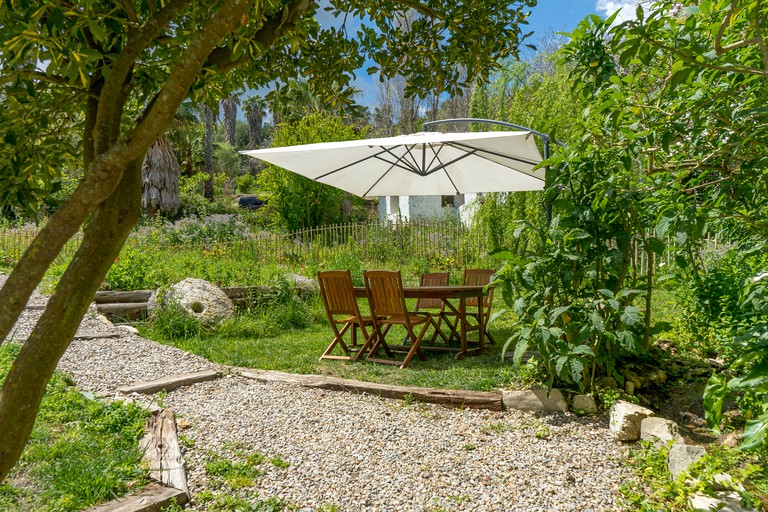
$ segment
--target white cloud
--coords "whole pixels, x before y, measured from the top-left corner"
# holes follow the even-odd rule
[[[614,22],[619,23],[636,18],[635,14],[637,5],[640,3],[648,3],[635,0],[597,0],[595,9],[608,17],[617,11],[621,11]]]

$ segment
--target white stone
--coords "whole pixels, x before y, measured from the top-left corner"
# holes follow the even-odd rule
[[[552,389],[548,395],[546,389],[531,389],[533,390],[513,391],[503,391],[503,404],[505,409],[514,409],[524,411],[560,411],[564,412],[568,410],[567,404],[561,392],[556,389]]]
[[[712,485],[713,489],[718,490],[724,491],[731,490],[742,492],[744,491],[744,486],[739,482],[734,481],[733,477],[729,474],[725,473],[719,473],[714,475]]]
[[[319,285],[315,279],[309,278],[299,274],[289,274],[288,278],[299,292],[308,293],[319,293]]]
[[[109,327],[114,327],[114,325],[107,317],[102,314],[98,314],[97,316],[96,314],[96,319],[106,326]]]
[[[619,441],[637,441],[640,437],[640,425],[642,420],[654,414],[652,410],[624,401],[618,401],[612,407],[610,413],[610,428]]]
[[[573,409],[582,411],[587,414],[597,414],[597,407],[594,398],[590,395],[575,395],[573,399]]]
[[[678,425],[674,422],[667,419],[655,417],[646,417],[641,422],[641,429],[640,438],[644,440],[648,440],[652,441],[658,445],[665,445],[672,441],[683,441],[682,437],[679,433]]]
[[[690,504],[692,509],[697,512],[707,512],[715,510],[719,512],[758,512],[753,509],[747,509],[741,506],[741,498],[739,494],[735,492],[717,492],[715,498],[701,494],[695,494],[690,499]]]
[[[165,296],[165,301],[169,304],[177,304],[189,314],[205,325],[212,325],[234,316],[234,307],[232,302],[220,288],[202,279],[188,278],[171,286]],[[152,315],[157,305],[157,291],[152,294],[148,302],[148,310]]]
[[[688,445],[684,443],[675,443],[669,450],[667,461],[668,468],[673,478],[677,478],[680,473],[687,470],[690,465],[706,454],[706,450],[703,446],[693,445]]]
[[[139,332],[135,327],[128,325],[120,325],[115,327],[120,330],[121,330],[130,334],[137,335],[139,334]]]

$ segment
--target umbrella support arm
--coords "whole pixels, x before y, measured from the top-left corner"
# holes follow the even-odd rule
[[[467,124],[472,123],[490,124],[502,126],[519,130],[529,131],[533,134],[542,138],[544,145],[544,155],[543,155],[545,162],[549,157],[549,150],[550,140],[549,136],[543,133],[524,126],[502,121],[488,119],[472,118],[455,118],[432,121],[423,123],[423,129],[426,130],[440,124],[459,123]],[[546,202],[545,205],[547,224],[551,224],[552,214],[552,202]],[[547,175],[550,169],[548,164],[545,168]],[[555,197],[560,194],[558,190]]]

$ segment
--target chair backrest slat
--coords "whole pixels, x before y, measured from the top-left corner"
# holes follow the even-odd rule
[[[318,272],[318,281],[321,293],[327,312],[332,315],[342,314],[359,316],[359,312],[354,293],[350,270],[341,270],[339,271],[324,271]]]
[[[489,284],[491,278],[495,272],[493,269],[465,269],[463,285],[467,285],[476,286],[480,285],[484,286]],[[487,296],[486,294],[483,299],[484,307],[489,307],[492,299],[492,289]],[[477,306],[477,298],[473,297],[469,297],[466,301],[467,306]]]
[[[407,316],[407,310],[404,296],[401,273],[397,271],[377,270],[379,271],[368,271],[364,272],[366,287],[372,314],[376,315],[391,316]]]
[[[435,273],[426,273],[421,276],[421,286],[447,286],[449,283],[449,272],[437,272]],[[442,309],[443,305],[443,301],[441,299],[431,298],[418,298],[415,309],[417,310],[428,309]]]

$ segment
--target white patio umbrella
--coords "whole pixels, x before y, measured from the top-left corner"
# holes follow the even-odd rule
[[[542,190],[544,185],[544,169],[532,170],[542,159],[531,132],[525,131],[507,132],[440,133],[430,132],[384,138],[313,144],[245,151],[241,153],[276,165],[316,181],[330,185],[360,196],[452,195],[461,193]]]

